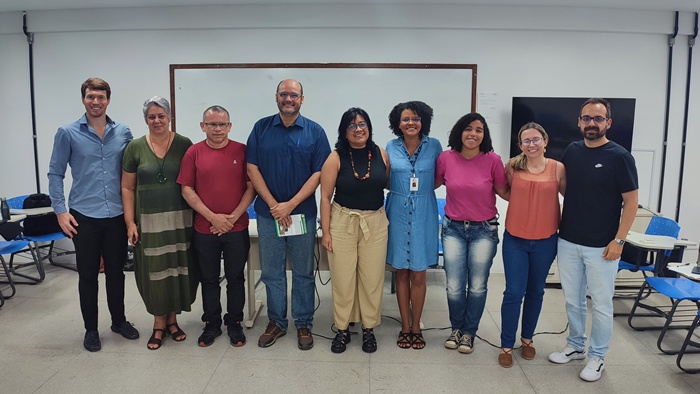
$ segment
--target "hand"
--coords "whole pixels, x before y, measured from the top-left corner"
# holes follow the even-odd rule
[[[218,234],[220,235],[228,232],[233,228],[233,224],[229,222],[228,217],[231,215],[219,214],[214,214],[214,216],[210,219],[212,232],[214,234]]]
[[[68,212],[64,212],[66,213],[57,214],[58,221],[59,225],[64,233],[70,238],[77,234],[77,229],[74,227],[78,227],[78,224],[74,217]]]
[[[602,257],[606,260],[616,260],[620,258],[623,249],[623,245],[621,245],[613,239],[608,245],[605,249]]]
[[[322,237],[322,244],[327,251],[329,252],[333,252],[332,245],[332,239],[330,235],[331,234],[328,234],[324,233]]]
[[[282,218],[290,216],[294,208],[293,204],[289,202],[281,202],[271,207],[270,212],[273,217],[278,220],[281,220]],[[291,225],[291,220],[289,224]]]
[[[139,238],[138,229],[135,223],[132,223],[127,225],[127,235],[129,243],[133,246],[135,246],[139,242]]]
[[[292,225],[292,220],[291,216],[286,216],[279,219],[276,219],[278,223],[278,225],[280,225],[286,229],[289,229]]]
[[[237,216],[232,213],[233,214],[226,215],[227,220],[228,220],[231,225],[235,225],[235,224],[237,220]]]

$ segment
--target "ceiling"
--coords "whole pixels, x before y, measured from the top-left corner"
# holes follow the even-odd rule
[[[0,12],[74,9],[97,8],[177,6],[243,4],[266,4],[270,5],[279,4],[287,5],[296,4],[341,4],[345,3],[366,4],[447,4],[472,5],[513,5],[579,7],[583,6],[589,8],[608,8],[665,11],[687,11],[696,12],[700,11],[700,0],[587,0],[583,3],[579,0],[117,0],[0,0]]]

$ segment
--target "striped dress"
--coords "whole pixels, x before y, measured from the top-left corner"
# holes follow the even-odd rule
[[[186,137],[174,133],[171,146],[164,159],[158,159],[149,147],[145,136],[132,141],[125,150],[123,158],[123,170],[137,175],[135,195],[135,221],[139,230],[140,241],[136,246],[134,251],[136,284],[149,314],[160,316],[172,312],[190,311],[196,296],[198,281],[196,261],[190,244],[193,230],[193,211],[182,197],[180,185],[176,183],[182,158],[192,142]],[[164,183],[158,183],[157,174],[162,171],[166,178]]]

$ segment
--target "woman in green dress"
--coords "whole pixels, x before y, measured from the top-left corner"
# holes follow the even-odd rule
[[[159,349],[165,337],[170,334],[175,341],[184,341],[186,336],[177,323],[177,315],[183,311],[190,311],[195,298],[198,282],[196,275],[197,267],[190,245],[193,222],[193,212],[181,195],[180,185],[176,183],[182,157],[192,144],[188,138],[170,131],[169,125],[171,117],[170,105],[166,99],[156,96],[144,102],[143,111],[149,130],[148,134],[129,143],[123,155],[122,196],[128,238],[134,249],[136,283],[148,312],[154,316],[153,332],[147,345],[150,350]]]

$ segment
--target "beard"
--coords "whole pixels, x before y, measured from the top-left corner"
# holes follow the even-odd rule
[[[588,140],[593,141],[597,140],[605,136],[606,132],[606,130],[601,131],[599,127],[595,126],[588,126],[581,132],[584,138]],[[595,131],[595,133],[589,133],[592,132]]]

